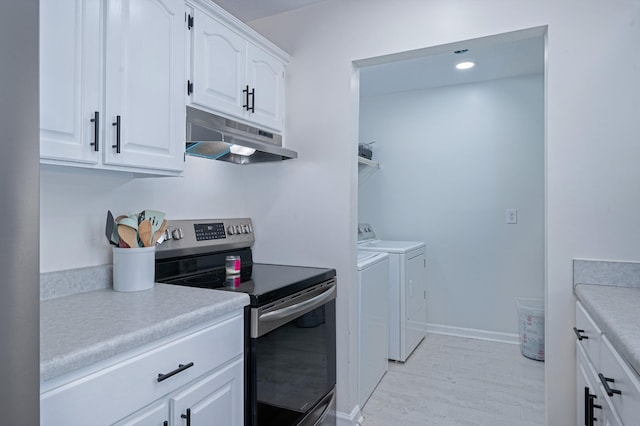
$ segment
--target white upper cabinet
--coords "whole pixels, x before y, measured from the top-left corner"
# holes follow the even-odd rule
[[[77,0],[73,2],[58,2],[54,0],[41,0],[41,157],[45,163],[49,163],[158,174],[178,174],[184,167],[185,125],[185,106],[184,93],[185,81],[184,2],[177,0]]]
[[[108,0],[106,51],[106,116],[111,122],[105,123],[107,145],[113,148],[105,150],[105,163],[110,164],[171,170],[182,170],[185,143],[184,68],[184,2],[172,0]],[[120,116],[120,126],[114,125]],[[120,133],[119,152],[118,145],[118,129]]]
[[[194,32],[193,75],[194,85],[191,103],[214,109],[220,112],[236,116],[244,114],[245,95],[242,90],[242,86],[246,83],[244,73],[246,66],[246,40],[236,33],[200,10],[194,10],[194,17]]]
[[[285,87],[285,66],[288,61],[288,55],[238,21],[233,17],[212,3],[194,1],[193,8],[194,25],[192,29],[191,70],[193,89],[188,102],[199,108],[261,127],[266,127],[277,132],[282,132],[284,125]]]
[[[99,128],[102,109],[101,71],[102,55],[100,31],[103,14],[100,0],[78,0],[72,1],[40,0],[40,135],[41,141],[40,154],[42,159],[65,160],[94,164],[99,161],[101,139],[98,133],[98,147],[94,146],[96,133],[94,129]],[[92,122],[97,112],[99,123]]]
[[[248,42],[247,55],[247,80],[250,93],[252,120],[256,122],[277,130],[282,130],[283,126],[285,88],[284,83],[285,69],[284,64],[263,50]]]

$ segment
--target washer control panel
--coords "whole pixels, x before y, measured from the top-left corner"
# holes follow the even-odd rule
[[[366,240],[375,239],[375,233],[371,225],[367,223],[359,223],[358,226],[358,241],[362,241]]]

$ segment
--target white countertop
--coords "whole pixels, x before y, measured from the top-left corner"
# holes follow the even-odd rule
[[[203,323],[244,307],[249,304],[249,295],[230,292],[170,285],[156,283],[153,289],[138,292],[122,293],[108,289],[88,292],[42,301],[40,311],[40,378],[43,382],[80,368],[85,367],[143,345]]]
[[[576,284],[575,293],[606,337],[615,347],[639,376],[640,374],[640,287],[628,287],[582,284]]]

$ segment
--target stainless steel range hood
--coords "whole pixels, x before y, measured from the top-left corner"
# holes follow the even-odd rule
[[[197,109],[187,106],[186,149],[186,154],[205,158],[231,162],[239,164],[247,164],[259,162],[276,161],[297,158],[297,152],[283,148],[281,135],[275,134]]]

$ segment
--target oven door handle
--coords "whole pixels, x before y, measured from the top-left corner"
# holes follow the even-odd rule
[[[290,306],[260,315],[258,319],[261,322],[269,322],[283,319],[284,318],[295,315],[306,310],[310,311],[322,305],[335,294],[336,289],[335,285],[329,289],[318,295],[310,299]]]
[[[327,402],[325,407],[317,422],[316,422],[314,426],[322,425],[325,419],[330,412],[334,403],[335,399],[335,391],[332,391],[331,394],[329,401]]]
[[[335,424],[335,419],[331,419],[325,423],[325,420],[331,412],[333,418],[335,415],[335,387],[326,395],[323,398],[298,424],[298,426],[316,426],[331,425]]]

